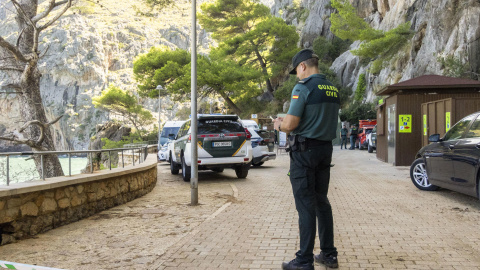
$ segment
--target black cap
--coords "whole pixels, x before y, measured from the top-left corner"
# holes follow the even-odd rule
[[[297,74],[296,69],[296,68],[300,63],[309,59],[314,58],[319,59],[319,57],[310,49],[304,49],[300,51],[294,56],[292,60],[292,61],[293,70],[289,73],[293,75]]]

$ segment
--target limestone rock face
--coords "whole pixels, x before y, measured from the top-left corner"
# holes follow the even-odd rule
[[[411,22],[415,34],[403,51],[399,51],[397,55],[391,59],[383,70],[378,74],[373,75],[368,73],[369,64],[361,63],[359,58],[347,51],[333,62],[331,69],[335,71],[341,80],[344,87],[351,87],[355,91],[359,75],[367,72],[367,92],[366,101],[372,101],[375,97],[374,92],[390,84],[427,74],[443,74],[444,68],[438,61],[437,57],[453,56],[463,63],[468,63],[472,78],[478,79],[480,60],[480,2],[473,0],[460,1],[436,0],[349,0],[352,5],[357,8],[358,14],[366,20],[372,27],[386,31],[396,27],[402,23]],[[274,15],[284,18],[289,23],[296,26],[301,34],[299,47],[306,48],[311,48],[315,38],[320,35],[327,37],[331,37],[329,16],[333,11],[329,5],[330,1],[296,0],[276,0],[271,10]],[[349,49],[357,49],[361,43],[355,41]],[[291,10],[298,2],[300,8]]]
[[[159,12],[150,18],[136,16],[132,9],[134,5],[139,5],[138,1],[128,0],[121,3],[111,0],[101,2],[106,8],[103,10],[87,1],[80,1],[63,16],[50,28],[43,32],[40,38],[40,51],[45,52],[45,56],[40,60],[39,69],[43,75],[40,84],[42,98],[49,121],[64,113],[63,118],[53,126],[54,130],[53,135],[57,150],[78,149],[87,149],[91,137],[96,134],[96,125],[116,117],[96,109],[92,104],[92,97],[100,95],[102,90],[113,84],[125,90],[136,92],[137,86],[133,76],[133,60],[139,55],[147,52],[151,47],[164,45],[173,48],[190,49],[190,35],[189,2],[185,0],[177,1],[177,7]],[[22,125],[17,94],[0,95],[0,133],[10,132]],[[0,11],[0,35],[15,44],[17,31],[13,14],[3,7]],[[198,50],[200,54],[207,51],[212,42],[209,34],[197,26]],[[145,108],[152,110],[154,117],[158,116],[158,100],[142,99]],[[0,71],[0,87],[11,83],[16,74]],[[26,149],[0,141],[0,150],[19,151]],[[175,108],[184,106],[173,106],[174,102],[164,97],[164,107]],[[175,116],[177,111],[174,110],[161,115]],[[10,1],[0,0],[0,6],[9,5]]]
[[[371,23],[378,29],[387,30],[391,29],[409,20],[415,33],[404,51],[400,51],[378,75],[367,74],[367,101],[371,101],[376,97],[373,93],[388,85],[427,74],[443,74],[443,68],[436,58],[452,55],[464,63],[470,63],[470,71],[478,74],[479,64],[479,50],[480,26],[478,19],[480,15],[480,3],[476,1],[464,1],[463,5],[453,1],[443,0],[439,1],[419,0],[415,1],[377,1],[388,5],[376,12],[379,17],[379,23]],[[344,86],[350,86],[355,90],[359,75],[367,71],[368,67],[352,68],[352,66],[360,67],[359,58],[347,52],[335,60],[331,68],[340,76]],[[359,42],[352,44],[351,49],[355,49],[359,47]]]

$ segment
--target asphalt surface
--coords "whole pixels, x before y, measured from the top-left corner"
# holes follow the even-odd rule
[[[222,173],[199,172],[199,206],[189,206],[190,186],[182,181],[180,175],[171,175],[167,163],[159,164],[158,186],[149,194],[132,202],[100,213],[85,220],[56,229],[31,239],[0,247],[0,260],[11,261],[67,269],[281,269],[281,263],[292,259],[298,247],[298,234],[297,215],[288,176],[289,156],[283,153],[274,161],[268,161],[261,167],[251,169],[246,179],[237,179],[233,170],[226,170]],[[478,199],[446,190],[431,192],[420,191],[411,183],[408,167],[395,167],[377,160],[375,156],[364,151],[341,150],[335,146],[329,198],[333,208],[335,227],[335,240],[339,253],[340,269],[480,269],[480,204]],[[315,265],[315,269],[326,269],[321,265]],[[316,242],[315,253],[319,253],[319,246]]]

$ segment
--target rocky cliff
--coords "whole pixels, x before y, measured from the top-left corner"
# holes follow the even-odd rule
[[[449,0],[349,0],[351,4],[357,8],[358,14],[375,28],[387,31],[405,22],[410,21],[415,34],[403,51],[399,51],[379,74],[370,74],[368,70],[371,64],[361,63],[359,58],[353,55],[348,51],[335,60],[331,67],[341,79],[342,84],[355,90],[359,75],[365,72],[368,86],[366,101],[372,101],[375,97],[374,92],[390,84],[427,74],[443,74],[445,67],[440,64],[437,58],[450,56],[461,64],[467,65],[467,75],[478,80],[480,60],[480,1],[476,0],[453,1]],[[276,0],[271,12],[283,18],[297,27],[301,33],[301,47],[310,48],[314,39],[319,35],[331,37],[329,16],[333,11],[329,4],[329,0]],[[357,49],[361,43],[355,41],[349,49]],[[288,7],[300,7],[293,10]]]
[[[40,50],[46,52],[39,66],[42,73],[41,88],[43,102],[49,119],[54,119],[57,115],[65,114],[62,120],[56,124],[54,133],[57,150],[72,149],[84,149],[88,147],[89,138],[95,134],[97,124],[117,117],[95,109],[92,104],[92,97],[99,95],[110,84],[114,84],[124,89],[135,91],[136,87],[132,70],[135,57],[146,52],[153,46],[165,45],[174,48],[188,49],[190,45],[190,5],[187,0],[177,1],[175,8],[156,13],[151,17],[136,16],[134,6],[141,6],[138,1],[121,1],[107,0],[102,2],[103,7],[84,1],[79,1],[52,27],[42,34]],[[21,125],[16,94],[0,94],[0,130],[7,132]],[[13,15],[6,0],[0,0],[0,18],[1,22],[0,35],[15,43],[17,31]],[[207,33],[200,29],[197,34],[200,54],[207,51],[211,42]],[[152,111],[156,118],[158,114],[158,100],[142,99],[144,106]],[[181,109],[189,104],[174,105],[167,97],[163,97],[162,108],[174,108]],[[177,110],[162,110],[162,119],[173,119]],[[6,73],[0,71],[0,86],[8,84],[10,79]],[[0,147],[5,149],[6,145],[0,142]]]

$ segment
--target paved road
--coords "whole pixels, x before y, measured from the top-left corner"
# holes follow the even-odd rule
[[[186,206],[184,197],[172,196],[165,202],[165,185],[188,195],[189,186],[178,177],[169,175],[167,165],[159,164],[159,183],[152,194],[123,206],[118,207],[92,217],[84,223],[80,222],[57,229],[33,239],[10,245],[0,247],[0,259],[24,262],[47,266],[73,269],[280,269],[281,263],[293,258],[298,246],[298,234],[297,217],[289,181],[286,175],[288,171],[288,156],[284,154],[277,159],[259,168],[252,168],[247,179],[242,180],[236,179],[233,170],[225,170],[223,174],[201,173],[199,186],[202,214],[194,216],[192,223],[174,225],[173,212],[187,220],[194,207]],[[480,204],[477,199],[445,190],[434,192],[423,192],[415,188],[409,178],[408,167],[394,167],[376,160],[375,155],[362,151],[339,150],[337,146],[334,152],[334,164],[329,197],[334,210],[336,244],[339,251],[339,269],[480,269],[480,235],[478,231],[480,222]],[[48,239],[53,246],[64,242],[73,234],[81,241],[88,240],[91,244],[87,253],[62,250],[59,257],[47,247],[44,252],[37,249],[48,242],[43,239]],[[111,213],[130,213],[134,218],[127,219]],[[152,226],[156,222],[165,222],[165,229],[160,226]],[[102,233],[89,235],[97,232],[96,228],[101,228]],[[176,234],[166,241],[168,234]],[[315,269],[326,269],[317,264]],[[108,225],[116,229],[109,232]],[[36,250],[34,254],[29,255],[32,248]],[[140,227],[139,222],[149,222]],[[122,243],[121,235],[126,236]]]

